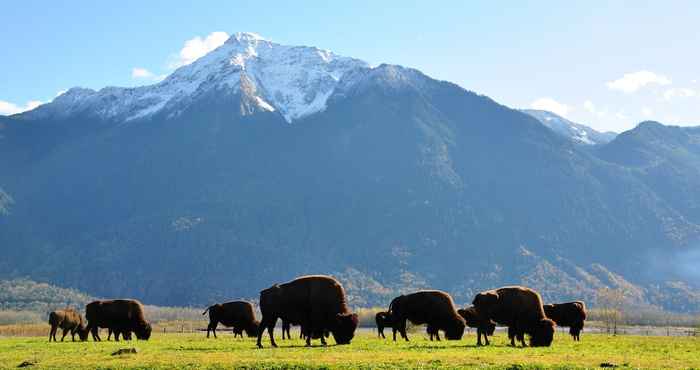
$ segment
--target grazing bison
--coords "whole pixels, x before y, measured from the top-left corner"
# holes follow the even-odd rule
[[[485,344],[489,346],[488,336],[492,336],[494,334],[496,325],[493,321],[481,317],[478,312],[474,306],[470,306],[464,309],[460,309],[457,311],[465,320],[467,326],[477,329],[477,345],[481,346],[482,344],[481,338],[482,334],[485,340]]]
[[[56,341],[56,333],[59,328],[63,330],[61,341],[63,341],[68,332],[71,332],[72,341],[75,341],[75,334],[77,333],[80,340],[85,341],[88,335],[83,318],[79,313],[72,309],[52,311],[49,315],[49,324],[51,327],[49,337],[49,341]]]
[[[378,337],[381,337],[385,339],[384,328],[393,328],[393,320],[392,315],[388,312],[383,311],[379,312],[375,315],[375,320],[377,328],[378,333]]]
[[[393,339],[396,340],[396,332],[398,331],[407,342],[408,340],[406,333],[406,319],[417,325],[426,324],[436,331],[441,330],[445,331],[445,337],[449,340],[458,340],[462,337],[465,327],[465,321],[456,311],[453,301],[449,294],[441,291],[431,290],[426,290],[406,295],[402,295],[393,299],[390,305],[389,310],[394,320],[393,333]]]
[[[217,338],[216,329],[219,323],[222,323],[224,326],[233,327],[234,337],[237,333],[242,335],[243,330],[250,337],[257,335],[259,323],[256,319],[253,307],[249,302],[241,301],[234,301],[221,304],[216,304],[209,307],[203,312],[203,315],[209,313],[209,317],[210,321],[207,330],[207,338],[209,338],[210,332],[213,332],[215,338]]]
[[[555,323],[545,315],[540,295],[535,291],[525,287],[515,286],[510,286],[478,293],[472,302],[481,316],[487,319],[508,327],[511,345],[515,346],[515,336],[519,339],[524,347],[524,334],[530,335],[530,346],[550,346],[553,338]]]
[[[310,346],[311,339],[318,337],[325,346],[326,342],[324,334],[326,330],[332,334],[337,344],[349,344],[358,325],[358,316],[349,312],[343,287],[337,280],[329,276],[317,275],[300,277],[287,283],[275,285],[262,291],[260,295],[260,306],[262,317],[257,343],[258,347],[262,348],[261,338],[266,327],[273,347],[277,346],[274,340],[273,332],[278,318],[291,323],[300,323],[303,332],[307,328],[306,345]]]
[[[546,316],[554,321],[558,326],[569,327],[569,332],[575,341],[580,341],[580,333],[584,326],[584,322],[586,319],[586,310],[585,303],[581,301],[570,302],[557,304],[548,304],[543,306]]]
[[[152,329],[150,324],[144,319],[144,310],[142,305],[139,301],[118,299],[120,300],[104,300],[91,302],[86,307],[87,330],[92,333],[93,340],[100,341],[101,339],[98,332],[99,328],[109,328],[115,333],[115,341],[119,341],[119,335],[129,332],[133,332],[139,340],[149,340]]]

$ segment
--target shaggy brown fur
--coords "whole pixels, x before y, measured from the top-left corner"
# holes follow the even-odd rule
[[[217,338],[216,331],[219,323],[229,327],[233,327],[234,338],[238,334],[242,335],[243,330],[250,337],[256,336],[258,331],[259,323],[256,319],[253,307],[249,302],[241,301],[234,301],[221,304],[216,304],[209,307],[203,312],[203,315],[209,313],[209,324],[207,328],[207,338],[209,338],[210,332],[213,332],[214,337]]]
[[[329,276],[318,275],[300,277],[287,283],[275,285],[260,292],[260,306],[262,317],[257,343],[258,347],[262,348],[261,340],[265,328],[267,328],[272,346],[277,346],[274,340],[273,332],[278,318],[294,323],[299,323],[303,329],[307,328],[310,335],[306,335],[306,345],[310,346],[311,339],[319,337],[324,345],[326,345],[324,333],[328,329],[338,344],[348,344],[352,340],[359,321],[357,315],[349,312],[343,287],[337,280]]]
[[[142,305],[139,301],[119,299],[120,300],[104,300],[91,302],[86,307],[87,330],[92,333],[93,340],[100,341],[99,332],[99,328],[111,328],[115,335],[115,341],[119,341],[119,335],[128,332],[133,332],[139,340],[149,340],[152,330],[151,325],[144,319],[144,310]]]
[[[79,313],[72,309],[52,311],[49,315],[49,324],[51,327],[49,337],[49,341],[56,341],[56,333],[59,328],[64,331],[61,340],[62,342],[69,331],[71,333],[72,341],[75,341],[75,334],[78,333],[80,341],[85,341],[88,335],[83,318]]]
[[[444,292],[435,290],[426,290],[394,298],[390,304],[389,311],[394,319],[393,334],[394,342],[396,339],[397,330],[406,341],[409,341],[406,332],[406,320],[410,320],[414,324],[418,325],[423,324],[427,324],[432,327],[436,331],[441,330],[445,332],[445,337],[449,340],[456,340],[461,339],[466,324],[463,318],[457,313],[452,299],[450,295]]]
[[[467,326],[477,329],[477,345],[481,346],[482,344],[481,338],[483,334],[485,341],[485,345],[490,345],[489,341],[488,336],[492,336],[495,330],[496,324],[492,321],[484,318],[480,316],[478,312],[474,306],[470,306],[464,309],[459,309],[458,312],[465,320]]]
[[[532,289],[518,286],[510,286],[478,293],[472,302],[480,315],[499,324],[509,327],[511,345],[515,346],[515,336],[519,339],[524,347],[524,334],[530,335],[530,346],[550,346],[553,338],[555,323],[545,316],[540,295]]]
[[[581,301],[570,302],[557,304],[548,304],[543,306],[546,316],[554,321],[558,326],[569,327],[569,332],[575,341],[580,341],[580,334],[584,326],[584,323],[586,319],[586,310],[585,303]]]
[[[393,328],[393,320],[392,315],[388,312],[383,311],[376,313],[375,317],[375,321],[377,328],[378,333],[378,337],[381,337],[385,339],[384,328]]]

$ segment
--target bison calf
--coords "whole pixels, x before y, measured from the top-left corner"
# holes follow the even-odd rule
[[[203,312],[203,315],[209,313],[210,322],[207,328],[207,338],[209,338],[210,332],[213,332],[214,337],[217,338],[216,329],[219,323],[229,327],[233,327],[234,337],[237,333],[242,335],[242,331],[245,331],[248,336],[252,337],[257,335],[259,323],[256,319],[253,307],[249,302],[241,301],[234,301],[221,304],[216,304],[209,307]]]
[[[85,341],[88,335],[83,318],[79,313],[72,309],[52,311],[49,315],[49,324],[51,327],[49,337],[49,341],[56,341],[56,333],[59,328],[63,330],[61,341],[63,341],[68,332],[71,332],[72,341],[75,341],[75,334],[78,334],[80,340]]]
[[[557,304],[548,304],[543,306],[546,316],[554,321],[558,326],[569,327],[569,332],[575,341],[580,341],[580,333],[584,326],[584,322],[586,319],[586,310],[585,303],[581,301],[570,302]]]
[[[393,334],[393,340],[396,341],[396,332],[398,331],[407,342],[408,340],[406,333],[406,320],[410,320],[414,324],[418,325],[422,324],[426,324],[435,332],[441,330],[445,332],[445,337],[449,340],[457,340],[461,339],[466,325],[464,319],[457,313],[451,296],[445,292],[433,290],[426,290],[394,298],[390,304],[389,311],[394,319]]]
[[[383,311],[376,313],[375,317],[375,321],[377,328],[378,333],[378,337],[381,337],[385,339],[384,328],[393,328],[393,320],[392,315],[388,312]]]
[[[351,314],[347,306],[347,301],[343,287],[337,280],[329,276],[317,275],[300,277],[287,283],[275,285],[260,292],[260,306],[262,317],[257,343],[258,347],[262,348],[261,341],[265,328],[267,328],[272,347],[276,347],[273,332],[278,319],[292,323],[299,323],[302,328],[302,332],[306,331],[306,345],[310,346],[311,338],[320,338],[323,345],[326,345],[324,332],[329,331],[333,336],[337,344],[349,344],[358,325],[358,318],[356,314]]]
[[[477,345],[480,346],[482,345],[481,337],[483,336],[485,341],[485,345],[490,345],[488,337],[494,334],[496,325],[493,321],[486,319],[480,315],[474,306],[470,306],[464,309],[459,309],[458,312],[465,320],[467,326],[477,329]]]
[[[510,286],[483,292],[476,295],[473,302],[479,315],[487,319],[508,327],[509,336],[511,340],[511,345],[515,346],[515,336],[519,339],[524,347],[524,334],[530,335],[530,346],[550,346],[553,338],[555,323],[545,315],[540,295],[532,289],[518,286]]]

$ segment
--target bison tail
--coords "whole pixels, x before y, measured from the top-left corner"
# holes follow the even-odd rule
[[[201,314],[204,315],[210,310],[211,306],[209,307],[205,308],[207,309]]]

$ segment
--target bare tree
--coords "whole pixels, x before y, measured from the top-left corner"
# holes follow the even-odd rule
[[[602,310],[602,317],[605,324],[607,332],[617,336],[618,333],[618,325],[622,323],[624,318],[624,309],[626,301],[625,295],[625,290],[622,288],[618,288],[614,289],[605,287],[598,290],[596,299],[598,307]]]

